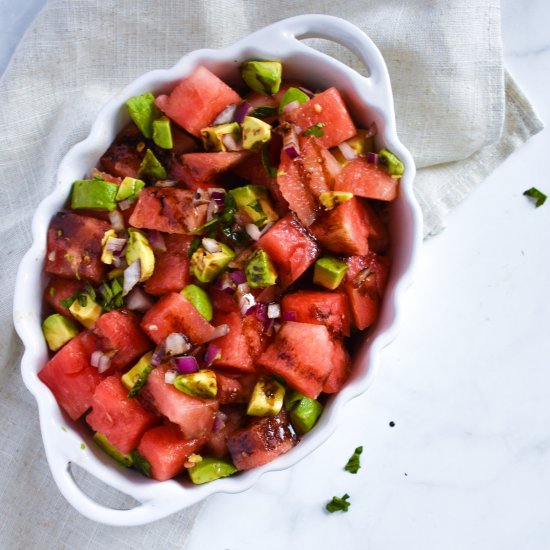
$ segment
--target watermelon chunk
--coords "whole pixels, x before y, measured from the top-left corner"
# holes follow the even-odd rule
[[[146,187],[141,192],[130,219],[130,224],[135,227],[157,230],[168,233],[191,234],[198,227],[205,224],[207,205],[193,205],[194,191],[175,188],[166,188]]]
[[[287,287],[306,271],[309,266],[315,261],[320,251],[316,242],[302,225],[291,215],[287,215],[272,226],[257,242],[257,247],[266,251],[275,265],[279,278],[279,283],[283,288]]]
[[[312,323],[326,326],[330,333],[336,337],[349,336],[350,332],[350,317],[347,297],[344,293],[307,290],[284,295],[282,302],[282,309],[283,313],[294,312],[296,315],[296,321],[304,323]]]
[[[240,370],[246,372],[255,372],[253,360],[249,350],[248,343],[243,333],[243,322],[239,312],[235,312],[225,313],[217,312],[213,319],[214,325],[228,324],[229,328],[229,332],[225,335],[212,341],[212,345],[218,347],[221,354],[221,358],[214,361],[213,366],[218,367],[228,367]]]
[[[179,292],[190,283],[190,280],[188,251],[193,238],[190,236],[174,234],[164,236],[164,240],[166,245],[166,251],[156,254],[155,268],[152,276],[146,281],[144,286],[146,291],[150,294],[158,296],[171,292]]]
[[[386,201],[393,201],[397,195],[398,185],[399,180],[394,178],[380,166],[367,162],[366,159],[360,157],[351,161],[344,167],[336,178],[334,186],[336,190],[352,192],[355,195],[362,197]]]
[[[302,182],[310,191],[313,196],[317,199],[321,193],[331,190],[330,184],[329,186],[330,178],[328,171],[325,167],[325,159],[321,152],[324,148],[316,137],[312,136],[307,137],[299,136],[300,151],[300,155],[295,161],[298,165]]]
[[[227,439],[227,444],[234,465],[240,470],[246,470],[263,465],[270,462],[277,457],[287,452],[297,444],[297,437],[290,423],[286,411],[281,411],[277,416],[256,419],[247,427],[233,432]]]
[[[236,151],[234,152],[209,152],[191,153],[185,154],[180,157],[182,166],[181,176],[183,180],[190,188],[195,189],[200,187],[204,187],[204,184],[213,180],[220,174],[227,171],[244,160],[249,155],[249,151]]]
[[[352,199],[342,203],[332,210],[324,212],[310,229],[313,234],[324,248],[336,254],[365,255],[369,252],[368,241],[369,229],[362,203],[354,196]]]
[[[86,421],[93,430],[104,434],[112,445],[123,454],[128,454],[132,449],[136,448],[143,434],[159,421],[156,415],[142,407],[138,401],[127,396],[127,391],[118,376],[108,376],[96,388],[92,401],[92,411],[86,416]]]
[[[344,346],[343,342],[338,339],[333,340],[334,346],[334,352],[332,362],[332,367],[328,377],[323,385],[322,392],[330,394],[336,393],[340,391],[348,378],[350,370],[350,357]]]
[[[220,404],[243,404],[248,402],[258,378],[258,374],[227,374],[216,370],[217,388],[217,398]]]
[[[210,125],[217,115],[229,105],[235,103],[242,101],[239,95],[215,75],[203,66],[198,66],[190,76],[182,80],[169,95],[161,95],[156,98],[156,105],[169,117],[193,135],[200,137],[200,130]]]
[[[363,212],[365,216],[365,221],[368,227],[368,239],[369,249],[378,253],[383,252],[388,248],[389,240],[388,230],[377,212],[367,199],[357,199],[360,200],[363,207]]]
[[[282,377],[288,385],[310,398],[316,399],[321,392],[324,384],[332,369],[333,345],[327,328],[323,325],[289,321],[283,323],[276,335],[274,341],[260,357],[256,363],[267,371]]]
[[[51,305],[57,312],[70,318],[73,318],[72,313],[61,302],[73,296],[78,292],[84,289],[85,285],[84,281],[80,281],[53,276],[51,279],[44,292],[44,297],[47,303]]]
[[[214,399],[199,399],[177,390],[174,386],[165,382],[165,375],[167,368],[163,366],[159,366],[150,373],[143,391],[159,413],[178,426],[186,439],[202,438],[207,437],[211,430],[218,407],[218,401]]]
[[[239,310],[238,304],[234,296],[212,286],[210,286],[207,290],[214,311],[217,311],[225,313],[234,312]]]
[[[48,231],[45,271],[63,277],[81,279],[97,284],[103,279],[104,265],[101,261],[102,246],[101,241],[106,231],[110,229],[110,224],[101,220],[68,212],[58,212],[52,219]]]
[[[165,295],[145,313],[141,323],[143,329],[156,344],[161,344],[170,333],[184,333],[193,344],[200,344],[210,340],[215,329],[197,310],[189,301],[178,293],[173,292]]]
[[[306,131],[313,126],[320,123],[325,125],[320,128],[324,135],[319,138],[320,143],[327,149],[336,145],[352,137],[356,134],[356,129],[350,116],[346,106],[340,94],[336,88],[332,87],[314,96],[313,98],[287,113],[284,117],[290,122],[297,125],[302,131]]]
[[[190,455],[199,449],[203,442],[201,439],[185,439],[177,426],[172,424],[169,424],[155,427],[145,432],[142,437],[137,449],[140,455],[144,457],[151,466],[151,477],[159,481],[164,481],[173,478],[185,469],[184,465]]]
[[[111,352],[116,351],[111,360],[111,369],[118,370],[126,369],[131,363],[153,347],[151,342],[139,325],[139,321],[134,314],[126,310],[115,310],[104,314],[99,317],[94,326],[93,331],[100,340],[103,352]]]
[[[215,424],[215,428],[211,433],[205,445],[205,449],[208,454],[221,458],[229,454],[227,443],[229,436],[238,429],[244,427],[246,420],[244,407],[234,406],[225,406],[218,412]]]
[[[113,176],[122,178],[127,177],[137,178],[141,162],[145,152],[144,150],[140,152],[137,149],[137,144],[143,141],[143,136],[135,124],[131,123],[122,130],[117,136],[115,140],[100,159],[100,163],[104,170]]]
[[[70,341],[58,351],[42,369],[38,374],[39,379],[49,387],[58,403],[72,420],[76,420],[90,408],[95,389],[104,377],[98,373],[98,370],[90,365],[90,355],[100,347],[96,337],[90,331],[84,331]]]

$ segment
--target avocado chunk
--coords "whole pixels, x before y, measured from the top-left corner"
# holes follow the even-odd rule
[[[266,95],[271,95],[276,94],[279,90],[282,78],[282,66],[280,62],[272,61],[246,61],[241,66],[241,75],[246,84],[254,91]]]
[[[245,273],[247,282],[251,288],[265,288],[274,285],[277,280],[277,273],[273,264],[267,253],[262,249],[257,249],[247,263],[245,269]]]
[[[92,438],[101,449],[118,463],[123,466],[128,468],[133,465],[133,459],[130,454],[126,455],[121,453],[118,449],[111,444],[105,435],[97,431]]]
[[[140,260],[141,270],[141,276],[139,281],[143,282],[150,278],[153,273],[155,265],[155,256],[147,238],[143,233],[138,230],[133,228],[128,228],[129,237],[125,255],[128,265],[132,265],[136,260]]]
[[[74,318],[88,329],[92,328],[96,321],[101,315],[103,311],[100,305],[87,293],[81,293],[76,300],[74,300],[69,309]]]
[[[235,141],[239,140],[241,136],[241,126],[236,122],[232,122],[204,128],[201,131],[202,140],[205,150],[210,151],[226,151],[227,148],[222,138],[227,135],[231,135]]]
[[[155,144],[164,149],[173,149],[173,141],[170,123],[170,120],[164,116],[153,121],[153,140]]]
[[[153,369],[151,363],[153,352],[148,352],[140,358],[140,360],[127,372],[121,377],[121,382],[129,392],[128,397],[135,397],[144,386],[150,373]]]
[[[155,98],[151,92],[148,92],[141,95],[135,96],[126,101],[126,105],[131,118],[142,133],[147,138],[153,137],[153,121],[162,115],[161,111],[155,106]]]
[[[202,288],[193,284],[189,284],[179,293],[188,300],[207,321],[211,321],[213,316],[213,309],[212,304],[208,295]]]
[[[201,484],[206,483],[225,477],[229,476],[237,472],[237,468],[229,461],[210,457],[205,457],[199,462],[188,469],[189,477],[194,484]]]
[[[285,394],[285,387],[273,378],[261,375],[254,387],[247,409],[247,414],[251,416],[257,416],[261,417],[278,415],[282,408]]]
[[[167,178],[167,174],[166,170],[150,149],[147,149],[146,153],[141,163],[139,168],[138,173],[139,178],[143,178],[155,181],[159,180],[163,180]]]
[[[116,201],[128,200],[132,202],[137,200],[139,194],[141,190],[145,187],[145,183],[139,179],[129,177],[125,177],[118,188],[116,196]]]
[[[273,208],[268,197],[267,189],[263,186],[248,185],[243,187],[235,188],[229,192],[235,201],[235,203],[240,212],[244,214],[255,224],[260,228],[278,219],[278,215]]]
[[[262,148],[263,144],[268,142],[271,138],[271,126],[258,118],[249,116],[245,116],[242,125],[242,132],[243,148],[247,150],[258,151]]]
[[[345,275],[349,265],[331,256],[325,256],[320,258],[315,263],[314,270],[313,283],[334,291],[341,283]]]
[[[285,106],[296,101],[302,104],[306,102],[310,99],[309,96],[299,89],[294,87],[289,87],[283,96],[279,104],[279,113],[282,114]]]
[[[217,380],[215,372],[207,369],[204,369],[197,372],[186,374],[177,375],[173,383],[175,388],[191,396],[205,399],[217,397]]]
[[[317,421],[323,410],[323,406],[319,401],[306,397],[298,392],[292,390],[287,396],[285,400],[285,408],[289,412],[292,425],[299,433],[304,434],[311,430]]]
[[[118,188],[116,184],[97,179],[90,180],[77,180],[73,183],[71,195],[71,209],[88,209],[113,211],[116,207],[116,203],[115,199],[117,194]]]
[[[190,268],[191,272],[199,282],[206,283],[212,282],[226,267],[235,256],[234,251],[226,245],[213,239],[205,239],[202,240],[203,244],[192,254],[190,262]]]
[[[58,313],[49,316],[42,322],[42,330],[48,346],[51,351],[56,351],[78,334],[78,329],[72,321],[66,317]]]
[[[101,242],[102,246],[102,250],[101,261],[104,263],[109,265],[113,263],[114,257],[114,252],[108,249],[107,245],[110,239],[114,239],[118,237],[115,230],[111,229],[106,231],[103,237]]]
[[[326,210],[330,210],[342,203],[352,199],[354,195],[350,192],[342,191],[328,191],[322,192],[319,196],[319,200],[322,205]]]
[[[404,171],[404,166],[401,160],[393,153],[389,150],[384,148],[379,151],[378,155],[379,161],[385,167],[389,174],[395,177],[399,177],[403,175]]]

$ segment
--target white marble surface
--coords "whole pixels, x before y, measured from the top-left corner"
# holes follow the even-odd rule
[[[548,496],[550,492],[550,283],[550,201],[538,210],[521,193],[533,184],[550,195],[550,178],[546,164],[550,149],[550,130],[545,130],[507,160],[449,219],[447,230],[425,244],[416,283],[409,293],[399,339],[382,353],[380,374],[368,393],[349,405],[342,416],[342,428],[321,448],[290,471],[268,474],[251,491],[238,495],[220,495],[210,499],[201,515],[186,550],[276,550],[284,549],[455,550],[545,550],[550,547]],[[546,122],[550,123],[550,34],[550,3],[546,0],[517,1],[503,0],[503,35],[506,65]],[[0,36],[0,74],[17,41],[43,0],[0,0],[0,13],[9,32]],[[348,513],[327,514],[322,507],[332,496],[350,493],[352,503]],[[357,445],[364,445],[363,467],[356,476],[342,471],[347,459]]]

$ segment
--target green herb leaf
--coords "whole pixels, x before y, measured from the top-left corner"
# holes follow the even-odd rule
[[[106,311],[111,311],[123,306],[123,300],[122,291],[123,289],[121,279],[117,277],[113,279],[110,283],[107,281],[103,282],[98,289],[98,293],[96,297],[97,303]]]
[[[85,293],[79,293],[77,297],[78,302],[81,307],[86,307],[87,303],[88,297]]]
[[[319,122],[303,132],[303,136],[308,136],[313,135],[317,137],[323,137],[325,133],[321,130],[325,125],[325,123]]]
[[[144,475],[150,478],[151,476],[151,465],[142,455],[138,453],[138,451],[134,449],[130,453],[133,460],[133,464],[136,469]]]
[[[547,199],[547,195],[541,192],[541,191],[534,187],[533,187],[525,191],[524,191],[523,195],[535,199],[535,207],[537,208],[543,205]]]
[[[199,237],[195,237],[191,243],[189,248],[188,255],[189,258],[193,255],[196,250],[200,247],[201,243],[201,238]]]
[[[261,119],[272,117],[277,115],[277,107],[269,106],[261,106],[255,109],[249,116]]]
[[[60,301],[60,303],[63,307],[68,308],[69,308],[78,297],[80,293],[80,291],[77,292],[71,296],[65,299]]]
[[[331,513],[338,511],[347,512],[349,507],[351,503],[347,500],[351,497],[346,493],[341,498],[334,496],[330,502],[326,506],[326,510]]]
[[[267,146],[264,146],[261,151],[261,158],[263,166],[265,170],[270,178],[277,178],[277,168],[272,166],[269,156],[269,150]]]
[[[360,456],[363,450],[362,446],[356,448],[353,454],[349,459],[345,467],[345,470],[351,473],[356,474],[361,467],[360,460]]]
[[[141,390],[144,386],[150,373],[152,372],[153,368],[150,364],[149,366],[145,367],[132,387],[128,394],[128,398],[134,398]]]

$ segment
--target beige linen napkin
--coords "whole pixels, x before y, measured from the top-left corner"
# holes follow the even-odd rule
[[[344,0],[335,3],[322,0],[280,0],[274,4],[258,0],[217,0],[212,2],[123,0],[51,0],[26,34],[0,84],[0,238],[3,256],[0,265],[0,454],[3,466],[0,481],[0,548],[114,548],[121,549],[182,548],[198,511],[198,506],[142,528],[115,528],[98,525],[80,516],[59,494],[49,473],[41,443],[36,404],[23,386],[18,369],[21,349],[10,322],[16,268],[31,239],[30,219],[37,204],[53,188],[57,165],[70,146],[85,137],[99,108],[114,92],[147,70],[171,66],[184,54],[199,47],[221,47],[230,44],[255,29],[282,18],[303,13],[327,13],[346,18],[367,32],[380,48],[387,61],[394,90],[399,133],[420,167],[415,187],[425,213],[425,234],[440,230],[445,214],[522,142],[542,128],[531,107],[511,80],[504,77],[501,58],[499,1],[495,0]],[[82,480],[89,494],[113,506],[130,506],[132,501],[90,479]],[[361,70],[354,57],[341,47],[315,40],[315,45]]]

